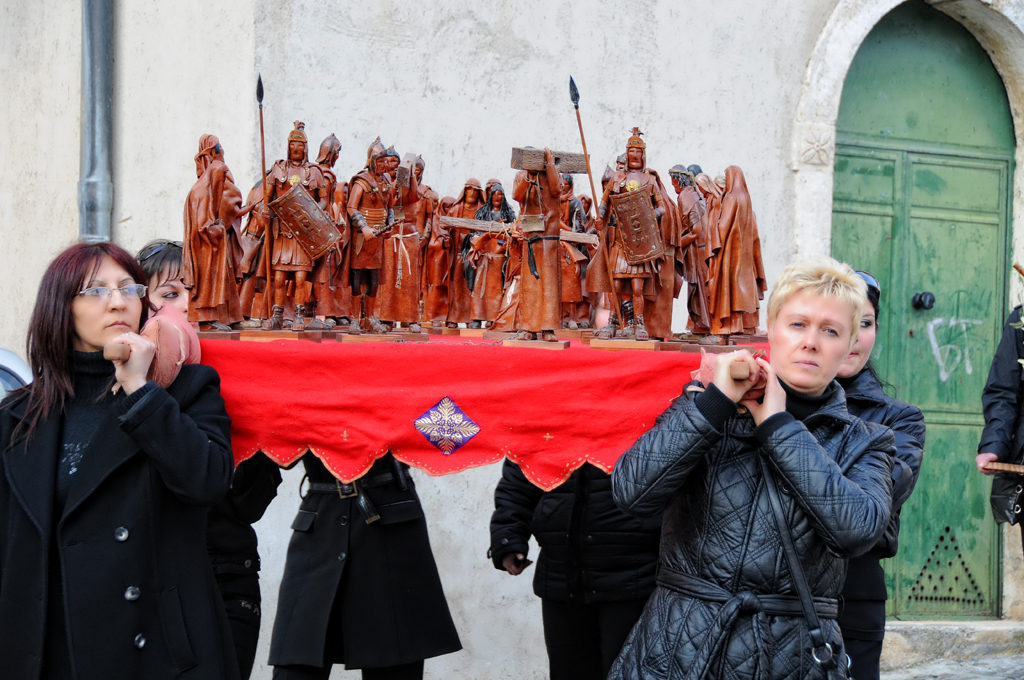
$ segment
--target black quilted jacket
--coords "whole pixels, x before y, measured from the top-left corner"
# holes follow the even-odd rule
[[[504,569],[502,561],[510,552],[528,554],[531,532],[541,547],[534,578],[534,591],[537,596],[555,602],[584,603],[647,599],[654,589],[661,528],[660,517],[638,518],[624,514],[613,502],[610,476],[589,463],[576,470],[566,482],[548,492],[543,491],[529,481],[516,463],[506,460],[495,493],[495,509],[491,521],[491,555],[495,568]]]
[[[775,476],[790,529],[811,590],[822,610],[832,612],[821,621],[828,639],[841,642],[835,618],[836,602],[845,578],[847,558],[868,550],[882,535],[889,520],[894,439],[891,430],[862,422],[847,412],[843,390],[834,382],[828,400],[800,422],[787,413],[775,415],[757,428],[749,414],[741,413],[713,386],[699,398],[702,409],[687,393],[678,398],[617,464],[613,474],[614,499],[625,512],[642,516],[664,511],[658,586],[609,674],[609,678],[728,678],[787,679],[822,678],[826,675],[811,657],[811,644],[786,562],[761,471],[759,456],[765,457]],[[787,605],[791,615],[771,614]]]

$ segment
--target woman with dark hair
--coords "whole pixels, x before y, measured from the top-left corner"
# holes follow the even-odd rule
[[[250,677],[256,654],[261,620],[261,593],[259,581],[260,561],[257,536],[252,524],[260,520],[273,499],[282,480],[279,467],[260,451],[236,466],[231,489],[226,497],[210,509],[207,516],[206,545],[230,626],[241,679],[246,680]],[[157,239],[143,247],[136,256],[148,283],[151,309],[155,312],[170,304],[187,316],[189,297],[181,279],[182,259],[182,243]]]
[[[215,679],[239,677],[229,631],[205,548],[206,509],[222,499],[231,485],[230,420],[225,411],[215,370],[201,365],[183,365],[177,378],[166,390],[147,379],[156,346],[137,335],[150,310],[144,274],[133,256],[111,243],[81,243],[61,252],[43,274],[28,332],[28,356],[35,381],[0,403],[0,640],[0,667],[6,677],[23,679],[136,677]],[[109,344],[127,345],[131,355],[125,360],[107,361],[102,350]]]
[[[878,281],[867,272],[856,272],[866,282],[868,303],[863,310],[858,337],[837,375],[838,382],[844,388],[848,411],[866,421],[883,425],[892,429],[896,439],[896,452],[892,472],[892,512],[883,537],[867,552],[850,560],[847,577],[842,594],[839,621],[847,651],[852,661],[852,676],[858,680],[878,679],[880,675],[879,661],[884,637],[886,589],[881,559],[896,556],[900,521],[900,509],[909,497],[917,481],[924,453],[925,423],[921,409],[885,395],[881,381],[869,361],[876,338],[881,290]]]

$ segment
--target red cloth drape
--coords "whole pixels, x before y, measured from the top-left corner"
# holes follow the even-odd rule
[[[504,455],[521,465],[528,478],[543,489],[553,489],[586,461],[607,471],[682,390],[699,363],[699,353],[592,350],[576,341],[565,351],[497,346],[464,340],[423,343],[314,343],[303,341],[250,342],[202,340],[202,361],[220,372],[223,394],[231,420],[236,463],[261,450],[281,465],[289,465],[310,448],[342,482],[356,480],[390,449],[398,459],[437,476],[499,461]]]

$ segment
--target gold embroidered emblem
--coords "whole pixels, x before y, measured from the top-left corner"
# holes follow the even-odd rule
[[[481,428],[466,415],[450,398],[446,396],[416,420],[413,425],[425,438],[445,455],[450,455],[480,432]]]
[[[638,180],[629,180],[626,185],[626,190],[629,192],[633,192],[638,190],[640,186]]]
[[[294,185],[300,181],[298,176],[296,175],[292,175],[294,176],[289,177],[288,183],[293,186]]]

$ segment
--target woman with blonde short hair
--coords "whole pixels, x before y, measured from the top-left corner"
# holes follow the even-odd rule
[[[612,475],[615,500],[626,513],[642,516],[664,513],[657,588],[609,674],[609,678],[747,677],[752,678],[847,678],[847,662],[836,617],[848,559],[869,549],[881,537],[889,518],[894,438],[889,429],[867,424],[850,414],[835,378],[856,337],[865,299],[865,284],[849,266],[824,257],[791,264],[777,281],[768,304],[769,361],[742,351],[720,356],[710,385],[691,384],[621,458]]]

